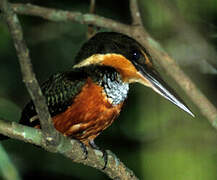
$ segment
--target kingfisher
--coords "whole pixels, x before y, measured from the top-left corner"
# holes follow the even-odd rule
[[[55,127],[58,131],[64,135],[77,140],[86,146],[90,146],[93,148],[98,149],[93,140],[104,130],[111,125],[118,116],[128,95],[129,87],[130,83],[139,83],[150,88],[165,98],[173,103],[186,112],[193,116],[193,114],[182,100],[161,78],[159,74],[153,67],[152,58],[148,52],[142,45],[132,38],[123,34],[115,32],[100,32],[86,42],[82,47],[75,58],[76,64],[67,71],[53,75],[40,86],[44,96]],[[20,122],[22,124],[37,128],[40,128],[40,123],[32,100],[24,108]]]

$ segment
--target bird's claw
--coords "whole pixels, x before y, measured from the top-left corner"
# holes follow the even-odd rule
[[[101,169],[104,170],[105,170],[106,166],[107,168],[108,158],[108,154],[106,150],[101,150],[103,154],[104,163],[105,163],[103,168]]]
[[[88,153],[86,145],[82,142],[78,140],[79,143],[82,150],[84,154],[84,159],[87,159],[88,155]]]

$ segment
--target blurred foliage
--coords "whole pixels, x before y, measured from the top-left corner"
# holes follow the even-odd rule
[[[121,114],[117,121],[97,138],[96,142],[100,147],[111,150],[131,169],[142,179],[156,180],[160,179],[173,180],[202,180],[206,179],[217,180],[217,132],[199,112],[173,80],[161,71],[165,80],[180,94],[196,115],[194,119],[147,88],[137,85],[132,85],[130,90],[129,97]],[[159,41],[162,45],[178,62],[199,87],[216,106],[217,104],[217,80],[215,71],[217,63],[216,56],[217,41],[216,37],[217,31],[216,23],[217,13],[217,0],[191,0],[164,0],[144,1],[140,0],[140,8],[144,21],[144,25],[152,36]],[[34,69],[40,83],[54,73],[68,69],[73,66],[73,59],[76,53],[86,39],[87,25],[82,25],[70,22],[64,23],[56,23],[47,21],[40,18],[19,15],[23,27],[25,38],[29,47]],[[25,179],[37,178],[49,180],[80,179],[108,179],[107,177],[95,169],[76,164],[58,154],[49,153],[37,147],[14,140],[9,140],[2,143],[24,180]],[[14,47],[6,26],[0,18],[0,118],[17,121],[23,108],[29,97],[22,80]],[[97,0],[96,13],[125,23],[131,22],[128,6],[128,1],[109,1]],[[62,1],[48,0],[18,0],[12,2],[21,2],[74,11],[89,12],[89,1],[85,0]],[[200,69],[205,67],[205,71]]]
[[[21,180],[21,179],[17,170],[13,163],[8,156],[7,152],[5,151],[3,146],[0,144],[0,172],[2,178],[3,176],[5,180]]]

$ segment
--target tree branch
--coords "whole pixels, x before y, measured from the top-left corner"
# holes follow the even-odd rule
[[[87,39],[90,39],[93,35],[94,37],[94,35],[96,32],[95,33],[93,25],[89,24],[88,26],[87,35]],[[89,11],[90,14],[95,14],[95,10],[96,4],[95,0],[90,0],[90,4]]]
[[[42,143],[43,141],[43,134],[41,130],[21,125],[14,122],[7,122],[1,119],[0,120],[0,133],[15,139],[21,140],[25,142],[40,146],[50,152],[54,152],[59,153],[69,158],[74,162],[81,163],[85,165],[93,167],[101,171],[106,174],[111,178],[113,179],[128,180],[136,180],[138,179],[131,170],[128,169],[112,152],[108,151],[107,150],[108,156],[108,163],[105,169],[106,170],[102,170],[102,167],[104,167],[104,158],[103,160],[101,151],[91,149],[93,148],[87,148],[88,152],[88,156],[87,159],[84,159],[84,155],[79,142],[75,140],[66,137],[62,135],[60,135],[61,143],[57,146],[55,150],[48,147],[47,146],[46,144]]]
[[[37,129],[28,127],[18,124],[14,122],[10,123],[0,120],[0,133],[7,136],[40,146],[47,150],[47,151],[60,153],[78,163],[82,163],[89,166],[99,169],[113,179],[122,179],[124,180],[137,179],[133,172],[128,169],[123,163],[119,161],[114,154],[108,151],[108,162],[105,170],[101,170],[104,165],[104,159],[101,152],[87,147],[88,153],[88,157],[84,159],[83,148],[82,150],[80,144],[78,141],[67,138],[60,134],[54,129],[53,125],[46,103],[34,74],[33,72],[28,49],[24,41],[21,27],[18,19],[10,7],[10,4],[7,3],[7,0],[0,1],[0,7],[4,13],[5,19],[8,24],[9,29],[13,38],[19,59],[20,64],[23,77],[25,83],[37,110],[42,128],[42,131]],[[44,139],[50,142],[52,146],[50,144],[44,143]],[[58,137],[58,141],[56,141],[56,137]]]
[[[185,92],[192,101],[197,107],[200,111],[207,119],[211,124],[211,125],[217,129],[217,109],[198,88],[176,63],[169,55],[162,50],[157,50],[159,49],[154,46],[159,45],[152,39],[145,39],[141,40],[142,44],[146,44],[152,55],[156,59],[158,63],[168,74],[170,76],[174,79]]]
[[[215,107],[211,103],[184,72],[180,68],[176,63],[163,49],[158,42],[151,37],[144,28],[141,23],[139,26],[132,26],[123,24],[110,19],[90,14],[83,14],[79,12],[72,12],[48,8],[44,8],[28,4],[29,5],[19,4],[13,4],[12,6],[15,12],[21,14],[37,16],[41,17],[48,20],[57,21],[68,21],[77,22],[83,24],[92,24],[96,26],[107,28],[111,30],[127,34],[139,41],[142,45],[148,49],[159,65],[163,68],[165,72],[169,74],[186,93],[198,108],[201,112],[209,121],[217,129],[217,111]],[[130,5],[132,16],[134,23],[138,21],[139,16],[135,15],[138,11],[138,6],[136,6],[137,0],[130,0],[131,5]]]
[[[116,31],[127,34],[139,41],[142,45],[148,49],[156,60],[170,76],[174,78],[178,84],[182,87],[192,100],[197,106],[205,117],[211,122],[213,126],[217,127],[217,110],[197,88],[194,84],[183,72],[177,65],[175,62],[145,30],[142,24],[141,16],[137,14],[138,12],[137,0],[131,0],[130,5],[133,21],[133,25],[138,25],[136,26],[126,25],[110,19],[91,14],[83,14],[79,12],[72,12],[41,7],[28,4],[27,5],[21,4],[10,4],[16,13],[37,16],[53,21],[68,21],[77,22],[83,24],[89,24],[110,29]],[[76,162],[82,163],[96,168],[102,171],[101,169],[104,165],[103,159],[101,157],[102,154],[98,151],[88,148],[88,157],[86,160],[82,160],[83,154],[81,150],[80,145],[77,141],[69,139],[61,135],[59,136],[60,144],[55,144],[53,149],[48,147],[47,145],[43,143],[43,136],[42,132],[47,132],[44,136],[46,137],[50,134],[56,133],[51,121],[46,104],[39,87],[31,66],[28,50],[23,39],[22,30],[16,15],[14,14],[6,0],[0,0],[0,6],[6,17],[6,21],[8,22],[9,28],[13,37],[18,56],[20,60],[21,70],[23,75],[24,81],[35,104],[42,125],[42,131],[32,128],[27,127],[14,123],[7,123],[0,120],[0,132],[5,135],[30,143],[38,145],[46,149],[47,151],[58,152],[62,154]],[[125,167],[112,153],[109,153],[108,167],[103,172],[113,179],[117,178],[120,179],[137,179],[132,172]],[[49,127],[47,131],[45,127]]]
[[[46,104],[45,98],[44,98],[32,68],[31,59],[30,61],[29,51],[23,38],[22,28],[16,15],[11,8],[9,2],[8,4],[7,0],[2,0],[0,3],[0,8],[2,9],[5,20],[7,22],[9,30],[12,36],[17,53],[22,74],[23,78],[23,80],[32,99],[36,108],[36,110],[38,114],[41,126],[42,127],[45,139],[45,143],[50,142],[47,144],[58,144],[58,134],[53,125],[52,120],[49,113],[48,108]]]
[[[141,15],[139,9],[137,0],[131,0],[129,2],[130,4],[130,8],[132,20],[132,25],[137,25],[142,26],[142,22]]]
[[[26,5],[22,4],[17,4],[15,3],[11,5],[14,11],[15,12],[21,14],[27,15],[38,16],[48,20],[57,22],[70,21],[77,22],[83,24],[91,24],[100,27],[109,28],[107,29],[112,29],[115,31],[123,31],[123,29],[125,29],[125,33],[129,33],[130,29],[130,26],[117,22],[111,19],[92,14],[83,14],[79,12],[73,12],[61,10],[51,9],[53,8],[47,8],[29,4]]]

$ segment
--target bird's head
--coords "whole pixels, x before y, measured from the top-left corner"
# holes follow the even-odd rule
[[[193,114],[178,95],[162,80],[158,72],[154,68],[152,63],[152,59],[150,55],[145,48],[140,45],[137,41],[123,34],[114,32],[105,32],[97,34],[84,44],[75,59],[78,63],[73,67],[76,68],[93,65],[109,66],[115,68],[120,74],[124,82],[129,83],[133,83],[137,82],[143,85],[147,86],[151,88],[156,92],[182,109],[191,115],[194,116]]]

